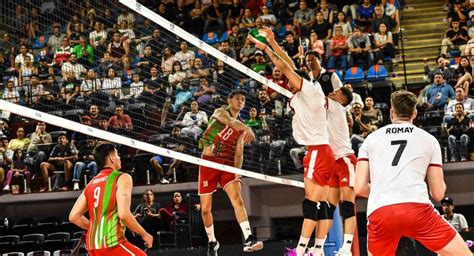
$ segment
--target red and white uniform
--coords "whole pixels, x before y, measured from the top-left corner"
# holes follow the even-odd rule
[[[355,179],[355,172],[356,158],[351,146],[349,128],[347,123],[345,106],[344,108],[339,102],[327,97],[328,107],[327,106],[328,119],[329,144],[334,154],[336,161],[333,174],[329,185],[332,187],[353,187]]]
[[[334,157],[331,149],[329,145],[328,123],[326,110],[327,104],[326,99],[319,83],[312,83],[302,78],[300,91],[295,94],[290,100],[290,105],[294,112],[292,123],[293,133],[294,138],[299,145],[304,145],[308,147],[308,151],[303,161],[305,172],[304,174],[306,178],[315,180],[321,186],[327,185],[332,174],[331,170],[334,163]]]
[[[374,255],[394,255],[396,250],[399,239],[403,236],[414,238],[424,244],[429,250],[438,251],[448,244],[457,233],[437,212],[429,199],[427,185],[425,181],[428,166],[442,166],[441,151],[438,141],[431,135],[425,131],[407,123],[388,125],[370,134],[366,139],[360,149],[358,161],[369,161],[370,171],[371,190],[368,200],[367,212],[368,218],[368,242],[369,250]]]

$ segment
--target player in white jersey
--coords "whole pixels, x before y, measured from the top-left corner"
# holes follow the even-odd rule
[[[440,147],[438,141],[430,134],[412,124],[413,119],[417,116],[416,107],[417,98],[413,93],[405,91],[397,91],[392,94],[390,115],[392,123],[370,134],[366,139],[360,149],[356,171],[355,192],[361,196],[368,197],[367,215],[368,219],[368,250],[370,255],[395,255],[399,240],[403,236],[418,240],[427,248],[442,255],[472,256],[460,236],[439,214],[434,208],[429,198],[426,177],[430,189],[429,193],[437,202],[443,198],[446,188],[444,181]]]
[[[305,169],[304,174],[305,194],[305,198],[302,205],[304,220],[300,238],[296,251],[297,256],[303,255],[320,214],[328,214],[328,204],[320,203],[326,188],[327,190],[329,180],[332,174],[332,170],[335,160],[331,149],[328,144],[329,142],[328,127],[326,112],[327,102],[321,87],[317,82],[314,84],[300,77],[295,71],[291,61],[286,54],[281,54],[281,48],[274,48],[279,54],[273,51],[263,43],[250,36],[248,37],[255,43],[256,47],[267,53],[277,68],[281,70],[288,79],[290,88],[294,95],[290,100],[290,105],[294,112],[292,123],[294,137],[296,142],[307,147],[308,151],[303,161]],[[309,65],[320,65],[319,60],[315,54],[311,53],[306,55],[306,60]],[[342,94],[338,94],[339,100],[344,102],[348,100]],[[269,37],[273,37],[273,33],[267,34],[267,41],[273,41]],[[325,234],[319,238],[324,239]]]

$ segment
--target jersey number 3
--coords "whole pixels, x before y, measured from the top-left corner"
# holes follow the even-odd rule
[[[400,158],[403,153],[404,149],[405,149],[407,144],[407,140],[393,140],[395,141],[391,141],[391,145],[399,145],[399,147],[396,153],[392,162],[392,166],[397,166],[399,162]]]

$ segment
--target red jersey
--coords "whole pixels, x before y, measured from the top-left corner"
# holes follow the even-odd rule
[[[86,198],[90,220],[89,228],[87,233],[86,244],[87,250],[93,250],[109,248],[117,245],[126,241],[124,237],[124,231],[125,227],[121,222],[118,216],[116,201],[117,180],[122,173],[118,171],[115,171],[110,168],[103,169],[96,177],[94,177],[84,190],[84,194]]]

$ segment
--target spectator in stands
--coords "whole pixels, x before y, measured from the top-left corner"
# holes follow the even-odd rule
[[[434,82],[427,90],[426,94],[428,106],[428,109],[444,109],[447,105],[449,100],[454,98],[455,94],[453,88],[449,85],[444,82],[443,75],[442,73],[437,73],[434,77]]]
[[[89,68],[93,66],[94,64],[94,48],[88,43],[88,39],[84,36],[80,36],[79,40],[79,44],[74,47],[72,52],[76,54],[78,63],[82,64],[84,67]]]
[[[98,74],[100,78],[105,77],[109,74],[108,73],[109,68],[113,68],[117,67],[117,66],[112,59],[111,56],[110,52],[106,52],[108,51],[104,52],[103,57],[100,61],[100,63],[98,67]]]
[[[266,122],[266,116],[264,112],[259,114],[257,108],[251,107],[249,111],[249,118],[244,122],[248,127],[252,128],[252,130],[256,136],[256,140],[251,144],[245,154],[249,156],[249,161],[246,161],[245,168],[254,171],[261,172],[263,169],[263,162],[268,156],[270,140],[268,124]]]
[[[68,72],[66,76],[64,81],[61,86],[61,97],[63,101],[67,104],[71,103],[75,101],[76,96],[78,96],[80,91],[80,86],[79,82],[75,77],[73,73],[74,72]]]
[[[226,31],[226,27],[224,19],[224,11],[222,7],[220,5],[218,0],[212,0],[212,5],[207,8],[206,11],[206,17],[204,27],[204,33],[208,33],[209,31],[208,30],[211,24],[217,24],[219,28],[219,37]]]
[[[121,39],[122,41],[126,41],[130,44],[134,41],[136,37],[135,33],[131,27],[130,27],[128,22],[126,20],[122,20],[119,24],[119,28],[118,30],[121,34],[122,35]],[[128,57],[128,54],[127,55]]]
[[[246,29],[244,28],[251,29],[255,27],[255,19],[250,9],[246,8],[244,11],[244,13],[241,20],[240,21],[239,25],[241,29]]]
[[[327,0],[321,0],[318,8],[316,8],[315,12],[318,13],[318,12],[322,13],[324,20],[328,22],[328,23],[332,25],[334,22],[334,13],[332,7],[329,6]]]
[[[176,87],[176,89],[181,88],[182,81],[183,82],[188,80],[187,73],[183,70],[181,62],[177,61],[173,64],[173,71],[168,77],[168,81],[170,86],[166,87],[166,90],[170,96]]]
[[[449,60],[445,59],[445,55],[441,54],[436,59],[437,67],[436,67],[432,70],[431,71],[427,62],[429,60],[426,58],[423,59],[424,63],[424,72],[427,76],[431,84],[432,83],[434,82],[435,73],[436,74],[441,72],[446,82],[454,86],[454,82],[456,74],[455,75],[455,70],[450,67],[449,64]]]
[[[189,50],[188,43],[185,41],[181,41],[180,46],[181,51],[177,52],[175,55],[176,59],[181,63],[182,69],[183,70],[187,70],[191,68],[194,64],[193,62],[195,58],[195,54],[193,51]]]
[[[142,94],[144,86],[143,82],[141,81],[140,80],[140,76],[137,74],[133,74],[132,77],[132,81],[133,81],[130,85],[129,94],[128,94],[123,97],[126,99],[135,99],[139,98]]]
[[[3,54],[3,58],[0,58],[0,69],[2,65],[5,69],[13,67],[15,67],[14,65],[15,61],[15,57],[14,53],[17,46],[15,41],[14,41],[9,33],[4,33],[3,36],[3,40],[0,44],[0,50]]]
[[[13,156],[14,155],[14,151],[9,149],[8,147],[9,141],[8,142],[8,137],[4,135],[1,135],[0,140],[1,141],[0,148],[0,184],[3,183],[5,176],[6,171],[9,170],[9,166],[11,165]]]
[[[93,104],[93,105],[90,106],[89,109],[88,117],[90,118],[91,126],[96,127],[98,127],[100,120],[104,117],[100,114],[100,110],[98,106]]]
[[[219,46],[218,50],[227,55],[233,59],[235,60],[236,58],[236,54],[235,50],[231,48],[228,40],[223,40]]]
[[[173,225],[177,222],[182,222],[186,221],[186,215],[189,210],[187,205],[183,198],[182,194],[179,192],[174,192],[172,202],[171,204],[159,210],[159,215],[160,213],[162,223],[164,228],[173,231]]]
[[[277,20],[274,14],[273,14],[269,12],[269,8],[265,5],[261,7],[262,12],[261,16],[257,17],[260,18],[262,20],[263,24],[265,27],[269,27],[273,29],[276,24],[277,24]]]
[[[114,21],[114,17],[113,17],[111,9],[108,8],[104,10],[103,16],[100,16],[99,14],[99,19],[104,25],[104,29],[108,31],[110,31],[116,28],[117,26],[115,22]]]
[[[323,41],[327,46],[328,40],[330,40],[332,36],[332,26],[329,22],[325,20],[322,13],[317,11],[316,16],[316,21],[313,27],[312,28],[316,33],[318,38]]]
[[[340,69],[345,70],[347,66],[347,55],[348,43],[348,39],[342,32],[342,26],[334,26],[335,32],[333,37],[330,42],[330,53],[329,60],[327,66],[328,69]]]
[[[110,54],[111,59],[114,63],[119,64],[122,60],[124,56],[128,56],[130,50],[129,46],[129,42],[126,40],[122,40],[121,32],[117,31],[116,30],[113,34],[112,40],[113,41],[109,43],[107,50]]]
[[[262,51],[258,50],[255,53],[254,57],[254,61],[251,65],[250,68],[254,71],[264,76],[269,66],[267,60],[264,58],[263,53]]]
[[[102,23],[98,21],[96,21],[94,25],[95,30],[89,33],[89,43],[94,49],[95,57],[96,55],[98,60],[98,57],[103,55],[103,54],[106,50],[107,37],[107,33],[104,29],[104,27]]]
[[[192,86],[199,85],[199,82],[201,78],[207,79],[210,75],[210,72],[208,68],[204,67],[203,62],[200,58],[196,57],[194,61],[194,67],[187,72],[186,77],[189,79]],[[227,47],[228,49],[228,45],[227,43]]]
[[[96,78],[96,74],[94,70],[95,69],[89,69],[87,72],[86,77],[82,82],[79,89],[79,94],[77,97],[76,101],[81,102],[89,102],[91,98],[93,98],[94,94],[98,93],[98,91],[102,88],[100,79]]]
[[[238,25],[241,21],[244,11],[241,1],[237,0],[232,0],[232,4],[229,8],[228,13],[227,11],[226,24],[227,30],[232,30],[235,25],[239,26]]]
[[[391,31],[393,31],[395,33],[399,31],[400,19],[399,11],[398,10],[396,6],[389,1],[385,0],[381,0],[380,3],[380,7],[381,5],[384,14],[390,17],[394,20],[395,20],[397,24],[396,28],[392,29]]]
[[[62,39],[67,36],[66,35],[60,31],[60,27],[59,25],[55,25],[54,27],[53,25],[53,30],[51,35],[48,40],[49,53],[50,52],[56,52],[56,51],[61,45]]]
[[[26,162],[30,170],[35,174],[41,174],[40,165],[41,163],[47,160],[48,157],[47,154],[48,149],[52,141],[51,135],[46,131],[46,122],[38,121],[35,132],[32,133],[30,139],[30,143],[25,154],[26,158]]]
[[[108,95],[109,97],[109,106],[111,107],[115,107],[115,101],[123,98],[122,85],[122,81],[120,77],[116,77],[116,72],[114,68],[109,68],[107,73],[108,73],[107,77],[103,80],[102,85],[102,92]]]
[[[360,103],[354,103],[352,110],[352,118],[354,121],[352,128],[352,133],[351,139],[352,149],[356,152],[356,156],[357,155],[359,148],[365,139],[369,134],[377,129],[377,126],[371,124],[370,118],[362,114],[361,107]]]
[[[386,28],[386,32],[394,32],[398,24],[397,25],[396,21],[389,16],[385,14],[384,13],[382,5],[378,5],[374,7],[374,18],[371,24],[371,30],[372,34],[374,34],[380,30],[380,24],[385,24]]]
[[[18,149],[23,149],[21,150],[26,151],[30,143],[30,139],[26,137],[25,131],[23,127],[19,127],[16,132],[17,136],[17,138],[10,140],[9,144],[8,145],[8,149],[15,151]]]
[[[337,35],[336,34],[336,27],[339,26],[341,27],[342,35],[344,35],[346,38],[352,35],[352,27],[349,21],[347,21],[347,19],[346,15],[343,11],[339,11],[337,14],[337,19],[333,27],[333,36]]]
[[[33,64],[33,62],[31,58],[28,55],[24,57],[24,65],[21,66],[19,70],[19,85],[22,86],[29,86],[30,84],[30,79],[33,74],[38,74],[38,70],[37,69]]]
[[[199,110],[199,104],[196,100],[191,102],[190,107],[191,105],[191,111],[185,114],[181,123],[183,127],[181,131],[183,135],[197,139],[203,132],[203,126],[206,127],[208,123],[208,117],[206,112]]]
[[[240,62],[248,67],[250,64],[253,60],[255,53],[257,50],[257,48],[251,42],[247,37],[244,42],[244,44],[240,51]]]
[[[199,88],[195,89],[194,96],[197,102],[198,102],[200,106],[207,106],[211,101],[212,103],[213,96],[216,92],[216,88],[214,84],[209,84],[209,81],[205,78],[200,78],[199,81]]]
[[[71,142],[75,148],[79,148],[83,146],[83,145],[87,143],[87,140],[91,137],[88,135],[74,130],[71,136]],[[80,118],[81,123],[87,126],[91,126],[90,116],[82,116],[82,118]]]
[[[161,70],[164,77],[166,77],[173,72],[173,64],[178,60],[173,53],[171,47],[167,46],[165,46],[163,50],[163,54],[161,64]]]
[[[3,94],[3,99],[9,102],[17,104],[20,102],[20,96],[18,90],[17,91],[14,87],[14,82],[10,80],[6,82],[8,83],[7,84]]]
[[[443,211],[443,218],[458,232],[469,232],[469,227],[465,217],[461,214],[459,213],[454,213],[454,201],[451,197],[447,196],[441,200],[442,209]]]
[[[469,91],[470,84],[472,83],[472,77],[473,71],[468,57],[464,56],[460,58],[459,63],[455,71],[457,78],[457,80],[455,88],[460,87],[463,89],[465,95],[468,95]]]
[[[380,64],[384,62],[385,57],[390,57],[394,63],[396,61],[395,56],[396,50],[393,41],[392,32],[388,31],[387,29],[387,25],[384,23],[380,23],[379,26],[378,31],[375,35],[374,37],[374,41],[375,61]]]
[[[447,55],[448,51],[448,47],[450,50],[455,49],[453,50],[458,50],[462,53],[466,51],[465,50],[466,44],[469,39],[469,37],[468,33],[466,29],[462,27],[460,27],[460,23],[459,20],[455,20],[451,21],[451,28],[448,29],[445,34],[445,38],[442,40],[441,47],[441,54]]]
[[[357,19],[361,26],[365,28],[369,28],[370,25],[373,20],[374,6],[375,5],[372,5],[370,0],[363,0],[362,4],[358,6],[357,13]]]
[[[293,19],[293,24],[295,27],[299,36],[303,37],[307,37],[308,36],[311,29],[315,23],[315,16],[313,10],[307,8],[307,4],[305,0],[301,0],[299,4],[299,10],[295,12]]]
[[[79,182],[84,171],[88,169],[91,173],[91,179],[97,175],[98,169],[97,163],[94,160],[94,155],[93,153],[97,142],[96,139],[89,138],[87,142],[82,144],[79,148],[78,153],[78,160],[75,164],[73,172],[73,177],[72,181],[73,183],[73,190],[79,190]]]
[[[464,105],[464,109],[467,113],[470,120],[474,120],[474,100],[470,98],[467,97],[462,88],[463,87],[457,87],[455,90],[455,95],[456,95],[454,100],[450,100],[447,106],[444,118],[443,117],[443,122],[449,123],[452,119],[454,114],[455,114],[455,108],[456,104],[460,103]]]
[[[152,46],[147,44],[144,48],[144,55],[138,60],[137,64],[136,64],[139,69],[140,67],[140,75],[144,78],[149,78],[151,69],[154,66],[161,66],[161,62],[156,55],[152,50]]]
[[[467,149],[470,139],[468,135],[466,134],[470,124],[470,120],[464,112],[464,105],[461,103],[457,103],[455,106],[455,111],[454,118],[448,123],[447,130],[449,135],[448,140],[448,144],[450,151],[451,159],[451,163],[459,160],[463,161],[467,161],[468,154]],[[459,144],[456,142],[459,141]]]
[[[39,59],[39,64],[37,68],[38,72],[37,70],[39,76],[41,80],[45,80],[46,79],[48,75],[54,75],[54,68],[52,67],[51,60],[48,56],[40,56]]]
[[[123,129],[131,131],[133,129],[133,125],[132,120],[129,115],[125,114],[124,115],[124,110],[123,106],[119,105],[115,107],[115,115],[109,118],[108,125],[111,127],[115,129]]]
[[[57,67],[61,68],[63,64],[64,63],[69,60],[70,54],[72,53],[73,49],[69,44],[69,40],[67,37],[63,37],[61,41],[61,43],[59,47],[55,49],[54,54],[53,60],[55,64]]]
[[[381,110],[379,109],[374,108],[374,99],[371,97],[367,97],[365,100],[365,106],[363,109],[362,114],[370,119],[371,124],[376,126],[379,127],[383,124],[383,115]]]
[[[284,41],[282,46],[290,58],[291,58],[296,62],[298,62],[300,55],[301,57],[301,52],[299,48],[299,43],[294,39],[294,35],[293,32],[289,31],[287,31],[285,35],[285,41]]]
[[[199,37],[203,34],[202,33],[204,25],[204,9],[200,1],[194,1],[194,8],[190,11],[189,15],[190,19],[188,28],[189,27],[190,28],[189,32]]]
[[[323,40],[322,40],[319,38],[317,33],[313,30],[310,32],[308,50],[319,52],[318,53],[322,56],[326,55],[325,54],[325,49]],[[304,55],[302,54],[300,54],[300,61],[303,62]]]
[[[266,90],[261,88],[258,92],[258,96],[259,102],[258,101],[257,111],[258,109],[260,115],[264,115],[267,117],[265,118],[272,117],[272,116],[275,110],[275,102],[268,95]]]
[[[25,160],[24,162],[25,156],[25,154],[24,154],[22,149],[19,149],[15,150],[14,155],[12,159],[11,169],[8,171],[5,182],[5,186],[2,191],[10,191],[10,186],[13,176],[18,177],[22,174],[26,180],[26,186],[28,186],[24,189],[28,192],[26,193],[31,193],[30,186],[31,178],[31,174],[26,165]]]
[[[449,9],[447,17],[448,17],[448,21],[451,22],[454,20],[456,20],[460,22],[464,26],[466,25],[466,21],[468,16],[468,13],[463,6],[463,1],[461,0],[454,0],[450,2],[452,2],[452,6]]]
[[[62,65],[61,72],[64,80],[68,79],[68,73],[72,73],[75,78],[75,79],[79,80],[81,76],[85,74],[87,71],[83,65],[77,62],[77,54],[72,52],[69,56],[68,62],[67,62]]]
[[[44,90],[40,80],[37,74],[32,74],[31,77],[30,83],[30,87],[25,93],[26,99],[26,103],[30,105],[35,107],[39,105],[38,104],[40,100],[40,95],[42,95]]]
[[[159,210],[162,206],[157,202],[155,202],[154,193],[151,189],[146,189],[143,194],[143,198],[142,202],[136,207],[133,213],[135,218],[137,218],[138,222],[148,233],[152,234],[156,234],[160,225],[159,222],[160,217]],[[142,247],[144,243],[140,243]]]
[[[34,58],[33,54],[29,53],[29,50],[27,45],[23,44],[21,44],[19,50],[20,48],[19,53],[15,58],[15,67],[18,71],[19,70],[21,69],[19,68],[25,64],[25,57],[28,56],[30,57],[30,60],[33,60]]]
[[[83,25],[82,23],[80,24],[73,24],[72,27],[73,28],[72,30],[68,30],[67,33],[69,40],[71,47],[80,43],[80,37],[83,33],[84,29],[83,30]]]
[[[50,154],[49,158],[47,162],[43,162],[40,166],[44,183],[42,187],[39,192],[45,192],[47,189],[48,179],[50,175],[50,172],[53,172],[57,170],[63,170],[65,173],[65,182],[61,189],[61,190],[65,191],[69,190],[68,186],[71,181],[71,177],[73,165],[77,158],[77,151],[75,147],[68,141],[65,134],[61,134],[58,138],[58,143],[52,150]],[[54,188],[55,190],[60,188]]]
[[[355,27],[352,36],[349,37],[348,42],[348,59],[347,57],[348,65],[351,67],[358,63],[358,62],[362,60],[366,69],[369,66],[373,65],[374,59],[372,51],[371,53],[371,44],[368,35],[362,33],[361,27]],[[363,1],[367,1],[369,0],[365,0]]]
[[[124,20],[125,21],[133,27],[134,25],[135,27],[135,22],[136,20],[134,14],[128,11],[128,8],[124,8],[123,7],[122,12],[117,18],[117,24],[121,24]]]
[[[241,30],[240,32],[239,25],[237,24],[233,24],[232,27],[231,31],[228,36],[228,38],[229,46],[233,49],[235,53],[240,52],[240,51],[243,46],[246,39],[246,35]]]

